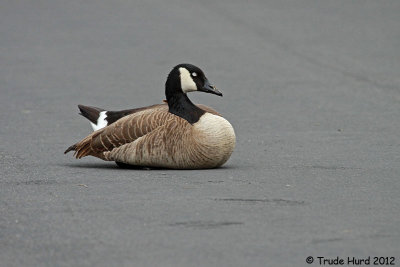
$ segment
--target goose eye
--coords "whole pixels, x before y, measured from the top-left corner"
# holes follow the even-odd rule
[[[193,77],[196,77],[197,75],[196,71],[195,73],[194,71],[192,74]]]

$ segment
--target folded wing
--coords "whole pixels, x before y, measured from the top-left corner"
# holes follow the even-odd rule
[[[106,127],[94,132],[79,142],[69,147],[64,153],[74,150],[76,158],[81,158],[90,155],[103,158],[103,153],[111,150],[124,144],[132,142],[138,138],[145,135],[164,123],[167,117],[171,116],[172,114],[168,112],[168,107],[165,105],[158,106],[143,110],[124,117],[112,124]]]
[[[79,142],[69,147],[64,153],[75,151],[74,155],[77,159],[90,155],[106,160],[112,160],[111,158],[106,159],[104,156],[104,152],[109,152],[116,148],[120,147],[126,144],[133,142],[139,138],[148,134],[164,124],[168,121],[172,122],[178,117],[168,112],[168,106],[164,104],[165,105],[156,105],[145,108],[139,109],[135,112],[120,119],[106,127],[98,130],[94,132]],[[221,115],[211,108],[200,104],[197,106],[208,112],[217,115]],[[173,135],[173,130],[168,132]]]

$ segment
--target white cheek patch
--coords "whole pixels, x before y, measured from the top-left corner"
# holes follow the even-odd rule
[[[191,76],[189,71],[185,68],[181,67],[182,68],[179,68],[180,73],[181,87],[183,92],[185,93],[193,91],[197,91],[197,87]]]
[[[97,124],[90,122],[92,127],[94,131],[96,131],[107,126],[108,122],[106,120],[107,117],[106,112],[108,111],[103,111],[99,113],[99,117],[97,121]]]

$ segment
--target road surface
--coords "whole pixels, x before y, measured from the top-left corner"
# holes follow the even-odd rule
[[[377,257],[395,257],[395,264],[400,265],[400,15],[400,1],[347,0],[329,1],[295,0],[214,1],[154,0],[140,2],[124,0],[108,1],[19,0],[2,2],[0,12],[0,169],[0,266],[318,266],[320,259],[350,258],[363,259]],[[224,98],[198,93],[189,95],[193,101],[214,107],[232,123],[237,135],[237,146],[230,160],[221,169],[192,171],[160,170],[126,170],[95,158],[76,159],[62,151],[91,132],[89,123],[78,114],[77,104],[93,105],[113,110],[130,108],[159,103],[164,99],[164,85],[166,76],[173,66],[185,62],[198,65],[224,94]],[[310,255],[315,261],[310,265],[305,262]]]

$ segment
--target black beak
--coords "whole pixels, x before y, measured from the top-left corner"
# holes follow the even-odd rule
[[[219,91],[215,86],[211,85],[207,79],[205,79],[205,81],[204,86],[198,91],[200,91],[213,94],[220,96],[223,96],[222,92]]]

